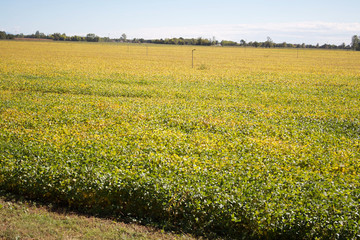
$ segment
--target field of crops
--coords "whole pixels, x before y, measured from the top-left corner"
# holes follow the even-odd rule
[[[228,236],[232,238],[305,239],[360,239],[360,52],[316,50],[195,47],[193,69],[191,58],[192,47],[119,44],[0,41],[0,188],[27,196],[70,205],[93,213],[134,219],[144,222],[154,222],[164,227],[209,236]]]

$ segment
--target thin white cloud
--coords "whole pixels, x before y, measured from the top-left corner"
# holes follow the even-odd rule
[[[179,27],[171,27],[149,28],[128,31],[129,36],[138,37],[149,39],[154,38],[187,37],[192,38],[201,37],[210,38],[214,36],[220,40],[224,39],[238,41],[241,39],[245,39],[248,41],[265,41],[267,36],[269,36],[276,42],[307,43],[315,44],[318,43],[328,43],[333,44],[350,43],[351,37],[356,34],[360,34],[360,23],[356,22],[350,23],[320,22],[292,22],[288,23],[267,23],[245,24],[234,24],[224,25],[220,24],[210,25],[199,25]],[[121,35],[121,33],[112,33],[112,35]]]

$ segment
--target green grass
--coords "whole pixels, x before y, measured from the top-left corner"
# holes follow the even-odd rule
[[[168,233],[151,227],[146,227],[133,223],[127,224],[108,219],[104,219],[83,215],[77,212],[72,212],[65,208],[53,206],[51,203],[47,205],[33,201],[26,200],[20,197],[9,194],[1,193],[0,202],[0,239],[14,240],[27,239],[109,239],[134,240],[157,239],[169,240],[182,239],[194,239],[187,235],[181,234]]]

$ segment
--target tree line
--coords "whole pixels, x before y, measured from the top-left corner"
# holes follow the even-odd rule
[[[309,48],[332,49],[344,49],[360,50],[360,37],[355,35],[352,39],[350,46],[343,43],[339,45],[331,44],[322,44],[324,45],[316,44],[316,45],[301,43],[303,44],[295,44],[283,42],[281,43],[276,43],[269,37],[267,37],[267,40],[263,42],[252,41],[248,42],[242,39],[238,42],[227,40],[223,40],[219,42],[214,36],[212,39],[198,38],[197,39],[193,38],[187,39],[181,38],[172,38],[149,40],[139,39],[135,39],[131,42],[142,43],[167,44],[178,45],[200,45],[209,46],[213,45],[222,46],[233,46],[250,47],[273,48]]]
[[[351,44],[347,45],[344,43],[340,45],[328,44],[319,45],[319,44],[314,45],[302,43],[303,44],[293,44],[284,42],[278,43],[273,42],[271,38],[267,36],[267,40],[263,42],[252,41],[248,42],[242,39],[238,42],[227,40],[218,41],[214,37],[210,39],[202,38],[177,38],[155,39],[146,40],[141,38],[128,39],[125,33],[119,38],[100,37],[93,33],[90,33],[85,36],[68,36],[64,33],[55,33],[47,35],[38,31],[36,33],[28,35],[20,34],[8,34],[4,31],[0,31],[0,39],[17,39],[22,38],[47,39],[57,41],[76,41],[99,42],[116,42],[139,43],[167,44],[174,45],[190,45],[213,46],[231,46],[272,48],[311,48],[334,49],[349,49],[360,51],[360,36],[354,35],[351,40]]]
[[[94,34],[90,33],[85,36],[76,36],[78,35],[71,36],[67,36],[64,32],[63,34],[59,33],[55,33],[47,35],[38,31],[35,32],[37,33],[26,35],[22,34],[22,33],[14,35],[15,34],[8,34],[4,31],[0,31],[0,39],[21,39],[25,38],[36,39],[45,39],[57,41],[81,41],[96,42],[100,42],[98,41],[103,40],[106,38],[101,38],[98,36]]]

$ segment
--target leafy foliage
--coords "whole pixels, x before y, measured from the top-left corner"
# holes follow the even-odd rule
[[[141,221],[154,221],[168,228],[208,235],[226,235],[235,238],[304,239],[355,239],[360,237],[359,199],[360,195],[360,174],[359,69],[357,65],[358,52],[277,50],[271,49],[244,49],[197,47],[196,63],[207,68],[191,68],[191,47],[139,46],[110,44],[15,42],[0,42],[1,53],[0,86],[0,187],[30,197],[63,203],[95,213],[135,218]]]

